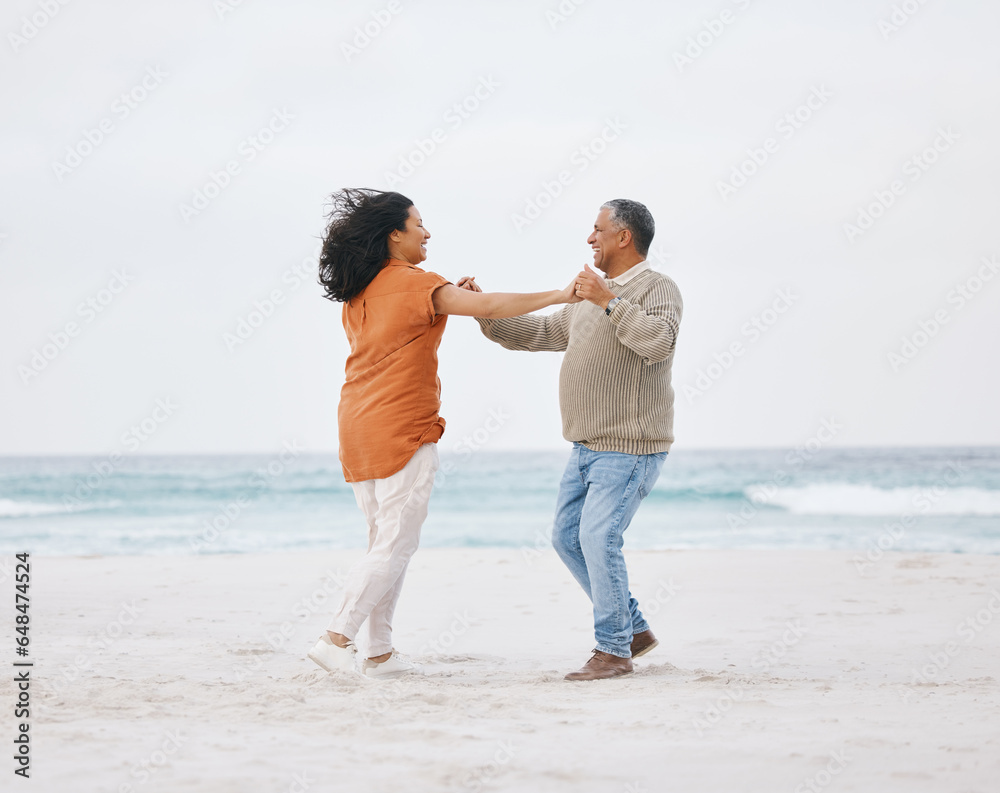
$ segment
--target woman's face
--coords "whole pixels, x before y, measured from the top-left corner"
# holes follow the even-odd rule
[[[394,230],[390,235],[389,242],[389,252],[392,257],[414,264],[419,264],[427,258],[426,247],[426,242],[432,235],[424,228],[421,216],[415,206],[411,205],[405,231]]]

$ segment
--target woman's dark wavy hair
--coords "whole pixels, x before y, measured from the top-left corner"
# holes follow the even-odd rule
[[[319,282],[325,288],[325,297],[334,301],[347,302],[363,291],[381,270],[389,258],[388,237],[393,230],[404,231],[412,201],[399,193],[362,188],[345,188],[331,195],[331,209],[319,260]]]

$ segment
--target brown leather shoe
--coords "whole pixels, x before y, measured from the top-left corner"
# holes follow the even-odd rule
[[[631,658],[638,658],[654,649],[659,643],[650,629],[645,631],[634,635],[631,644]]]
[[[613,678],[632,674],[633,668],[631,660],[595,650],[590,660],[579,670],[566,675],[564,679],[572,681],[581,681]]]

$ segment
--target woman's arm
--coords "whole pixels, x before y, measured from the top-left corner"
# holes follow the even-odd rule
[[[575,297],[575,278],[565,289],[533,293],[492,293],[472,291],[450,284],[444,285],[435,290],[432,297],[434,307],[436,314],[449,314],[494,319],[520,316],[554,304],[579,302],[581,298]]]

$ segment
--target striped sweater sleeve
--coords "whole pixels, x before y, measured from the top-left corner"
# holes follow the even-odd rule
[[[565,351],[568,346],[570,314],[571,305],[567,305],[558,311],[547,315],[524,315],[517,317],[498,319],[476,318],[484,335],[491,340],[510,350],[531,351]]]
[[[643,358],[647,365],[666,360],[674,351],[683,309],[680,293],[675,284],[669,279],[662,279],[642,295],[641,304],[623,297],[611,312],[610,319],[615,327],[615,334],[620,342]]]

